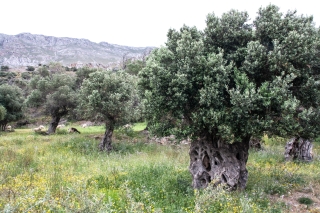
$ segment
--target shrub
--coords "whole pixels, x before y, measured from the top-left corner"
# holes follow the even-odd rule
[[[36,69],[32,66],[27,66],[27,69],[25,70],[30,71],[34,71]]]
[[[27,79],[27,80],[31,78],[31,77],[30,73],[26,72],[23,72],[21,75],[21,76],[23,79]]]
[[[314,203],[315,202],[311,199],[306,197],[300,197],[298,200],[299,203],[301,204],[310,205]]]
[[[1,66],[1,71],[8,71],[9,69],[9,67],[7,66]]]

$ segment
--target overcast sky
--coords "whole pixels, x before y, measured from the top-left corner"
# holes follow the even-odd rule
[[[296,9],[300,15],[313,15],[317,28],[320,23],[320,1],[312,0],[293,0],[289,1],[281,0],[218,0],[149,0],[1,0],[0,23],[0,33],[11,35],[15,35],[24,32],[43,35],[61,37],[84,38],[94,42],[99,42],[103,41],[114,44],[133,46],[137,47],[152,46],[159,47],[165,44],[167,31],[171,28],[179,29],[185,24],[189,26],[195,26],[200,30],[204,29],[207,14],[213,12],[219,16],[223,13],[235,8],[240,11],[247,11],[252,19],[254,19],[258,10],[261,6],[265,7],[270,3],[277,5],[282,12]]]

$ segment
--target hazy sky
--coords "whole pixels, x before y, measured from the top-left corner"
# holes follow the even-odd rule
[[[172,28],[179,29],[185,24],[189,26],[195,26],[201,30],[205,28],[205,21],[207,14],[213,12],[219,16],[223,13],[235,8],[240,11],[247,11],[252,19],[254,19],[259,8],[264,7],[270,3],[277,5],[282,12],[296,9],[300,15],[313,15],[317,28],[320,23],[320,3],[315,0],[293,0],[289,1],[279,0],[210,0],[198,0],[194,1],[188,0],[1,0],[0,23],[0,33],[15,35],[24,32],[61,37],[85,38],[95,42],[99,42],[104,41],[115,44],[140,47],[145,46],[154,46],[158,47],[162,45],[166,42],[166,36],[168,29]]]

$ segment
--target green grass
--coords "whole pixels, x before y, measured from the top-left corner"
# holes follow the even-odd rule
[[[133,126],[133,130],[136,131],[141,131],[145,129],[146,127],[146,123],[144,122],[142,123],[135,123]]]
[[[2,133],[0,143],[0,212],[169,212],[284,212],[288,210],[283,202],[270,201],[269,196],[278,197],[289,194],[311,185],[316,188],[320,185],[320,167],[316,153],[319,148],[319,144],[315,142],[314,153],[315,159],[313,163],[285,162],[283,158],[284,140],[272,139],[265,140],[265,149],[261,151],[250,151],[249,159],[247,165],[249,176],[247,187],[245,191],[228,192],[219,187],[215,189],[195,190],[191,187],[191,176],[188,169],[189,164],[188,145],[169,145],[165,146],[150,142],[139,132],[145,128],[145,123],[140,123],[133,126],[133,132],[124,132],[118,129],[114,134],[114,151],[110,153],[99,152],[97,148],[99,140],[94,139],[104,134],[104,127],[96,126],[84,128],[74,125],[82,134],[68,134],[63,129],[57,134],[49,136],[38,135],[27,129],[18,129],[12,133]]]

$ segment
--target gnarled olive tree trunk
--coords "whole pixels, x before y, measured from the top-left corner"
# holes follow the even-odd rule
[[[288,141],[285,147],[285,159],[288,160],[300,160],[309,162],[310,161],[313,159],[312,149],[313,147],[312,142],[306,139],[300,138],[296,138],[294,137]]]
[[[238,142],[230,144],[224,141],[217,139],[210,140],[206,139],[200,139],[192,143],[190,149],[189,156],[190,154],[190,164],[189,169],[192,175],[193,179],[193,188],[206,188],[210,182],[215,181],[215,184],[225,183],[232,189],[245,189],[248,177],[248,172],[246,168],[246,165],[248,157],[248,153],[250,137],[246,137],[242,142]]]
[[[52,119],[49,125],[49,127],[47,133],[50,134],[55,133],[57,127],[60,121],[61,117],[59,116],[52,116]]]
[[[100,152],[101,151],[111,151],[113,149],[112,146],[112,137],[114,129],[114,125],[111,125],[107,126],[106,124],[106,130],[103,138],[99,145]]]
[[[6,121],[1,121],[0,124],[0,131],[5,131],[7,123],[9,122]]]

